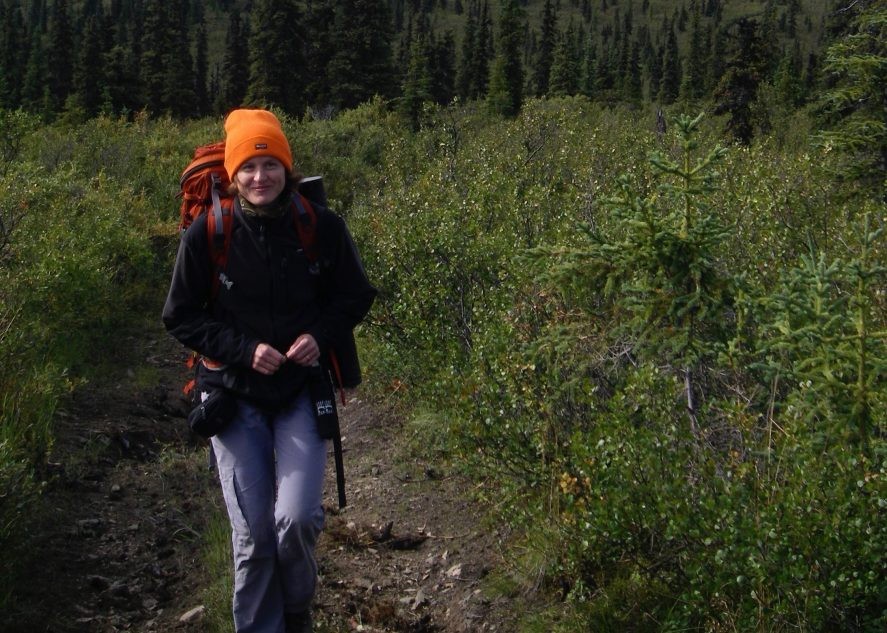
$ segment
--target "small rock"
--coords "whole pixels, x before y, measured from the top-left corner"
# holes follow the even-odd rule
[[[184,623],[190,623],[198,621],[202,619],[205,614],[205,606],[201,605],[191,609],[183,614],[179,618],[179,622]]]

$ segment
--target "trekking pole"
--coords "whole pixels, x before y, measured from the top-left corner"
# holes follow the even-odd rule
[[[338,431],[333,438],[334,457],[335,461],[339,509],[346,507],[345,481],[343,459],[343,453],[340,433]]]

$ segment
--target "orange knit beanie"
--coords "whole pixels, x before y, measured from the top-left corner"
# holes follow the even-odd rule
[[[272,112],[266,110],[248,109],[232,110],[225,121],[224,127],[226,134],[224,167],[233,182],[234,176],[242,164],[253,157],[262,155],[275,157],[282,163],[288,172],[292,171],[293,160],[289,144],[283,132],[280,122]]]

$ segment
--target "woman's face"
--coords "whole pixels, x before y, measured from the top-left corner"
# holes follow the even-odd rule
[[[262,206],[270,204],[276,200],[283,190],[287,179],[287,173],[282,163],[275,158],[268,156],[256,156],[242,164],[235,175],[235,183],[240,194],[250,203],[257,206]]]

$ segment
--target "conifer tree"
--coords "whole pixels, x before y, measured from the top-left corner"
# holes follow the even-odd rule
[[[38,29],[32,29],[28,56],[21,93],[21,106],[29,111],[40,115],[48,119],[53,114],[49,111],[48,88],[45,79],[47,75],[47,63],[46,54],[41,33]]]
[[[144,106],[138,71],[140,55],[140,51],[131,30],[128,18],[121,15],[115,18],[117,31],[114,36],[114,43],[105,56],[105,68],[106,84],[103,94],[102,112],[110,113],[125,113],[134,111]]]
[[[604,41],[602,47],[601,54],[598,60],[597,67],[597,75],[595,79],[595,87],[599,96],[606,92],[614,90],[615,82],[614,69],[617,64],[617,53],[614,48],[608,41]]]
[[[807,59],[807,63],[804,69],[802,81],[803,81],[803,93],[808,99],[813,93],[818,81],[819,69],[819,59],[815,53],[810,52]]]
[[[114,19],[110,14],[110,12],[102,10],[97,16],[102,42],[102,50],[106,53],[112,49],[115,43],[116,31],[116,27]]]
[[[637,41],[633,41],[627,71],[623,85],[623,91],[626,99],[631,102],[639,102],[643,100],[643,79],[642,75],[640,45]]]
[[[442,106],[451,102],[455,95],[455,69],[454,65],[455,55],[455,39],[452,32],[448,31],[434,43],[432,54],[432,96],[434,101]]]
[[[219,113],[225,113],[243,104],[249,81],[249,52],[247,47],[246,30],[242,22],[240,11],[234,6],[230,12],[218,84],[218,91],[215,97],[214,110]]]
[[[49,111],[54,113],[60,110],[72,88],[73,82],[73,58],[74,42],[72,28],[67,0],[55,0],[52,10],[48,33],[46,54],[47,64],[46,84],[49,96]]]
[[[473,61],[473,68],[471,73],[472,83],[469,91],[472,98],[480,99],[487,93],[490,74],[490,66],[494,55],[493,34],[493,26],[489,8],[488,0],[484,0],[480,8],[478,23],[478,31],[475,46],[475,51],[472,57]]]
[[[166,0],[163,5],[166,16],[166,46],[161,52],[163,67],[160,100],[163,112],[182,118],[198,116],[198,100],[195,87],[194,66],[191,51],[191,39],[189,25],[189,2],[185,0]],[[201,78],[205,85],[206,77],[205,72]]]
[[[764,72],[768,75],[774,71],[779,60],[777,50],[777,45],[779,38],[778,32],[776,0],[768,0],[758,25],[759,36],[761,43],[761,52],[764,56]]]
[[[788,4],[785,15],[786,19],[786,26],[785,33],[788,38],[793,39],[797,36],[797,18],[801,8],[799,0],[788,0]]]
[[[493,62],[485,101],[487,108],[492,114],[501,115],[505,115],[510,112],[512,106],[506,79],[505,59],[497,55]]]
[[[523,88],[524,76],[521,58],[525,14],[519,0],[501,0],[497,52],[491,76],[491,83],[488,93],[488,103],[492,112],[506,116],[515,116],[519,113],[523,100]]]
[[[796,108],[804,102],[803,65],[801,57],[800,43],[795,41],[793,45],[786,51],[777,68],[773,82],[776,96],[782,106],[789,108]]]
[[[296,26],[300,24],[300,12],[294,0],[256,0],[251,15],[249,43],[249,81],[246,97],[247,104],[267,107],[276,106],[291,114],[300,114],[306,105],[303,90],[304,76],[304,42],[302,34]]]
[[[473,82],[473,73],[475,65],[474,56],[476,52],[478,35],[476,14],[477,4],[470,4],[463,34],[461,54],[456,80],[456,91],[461,99],[466,100],[477,97],[471,93],[471,87],[477,82]]]
[[[12,109],[21,105],[21,95],[29,43],[27,30],[24,21],[22,9],[19,0],[11,0],[4,4],[2,14],[2,24],[0,24],[0,107]]]
[[[569,96],[577,94],[579,90],[580,67],[579,56],[575,40],[574,26],[571,20],[564,32],[560,34],[554,53],[549,86],[549,95],[554,96]]]
[[[705,74],[706,70],[705,63],[705,54],[701,21],[701,11],[697,8],[692,12],[688,41],[688,48],[686,57],[684,61],[684,69],[680,91],[680,99],[691,102],[701,98],[705,92]]]
[[[664,56],[664,46],[659,46],[659,48],[653,52],[648,61],[647,70],[649,85],[649,97],[652,102],[658,99],[658,94],[662,79],[662,60]]]
[[[195,29],[195,39],[196,43],[194,61],[194,89],[198,115],[203,116],[210,113],[208,44],[206,26],[202,18]]]
[[[641,44],[641,61],[644,68],[649,69],[651,61],[655,54],[655,50],[650,33],[650,29],[645,25],[639,29],[637,41]]]
[[[401,30],[394,64],[395,76],[401,83],[405,77],[409,63],[410,51],[414,37],[413,28],[415,22],[412,16],[407,22],[405,28]]]
[[[616,83],[619,88],[624,88],[629,70],[629,66],[631,51],[631,28],[629,23],[628,28],[623,27],[619,32],[618,64],[616,72]]]
[[[414,130],[418,129],[420,116],[423,104],[432,100],[431,46],[429,40],[428,30],[422,29],[416,32],[410,49],[409,64],[402,88],[402,94],[399,104],[399,110],[409,121]]]
[[[345,108],[353,107],[376,95],[391,96],[392,58],[392,44],[393,36],[390,13],[385,0],[342,0],[338,3],[332,38],[337,46],[328,66],[328,77],[332,87],[331,101],[338,107]]]
[[[162,0],[146,0],[144,4],[144,26],[142,32],[141,44],[140,73],[139,80],[143,92],[140,100],[151,112],[159,113],[164,111],[163,94],[167,77],[167,69],[165,63],[168,58],[166,53],[173,44],[168,37],[170,32],[167,21],[167,14]]]
[[[767,55],[759,34],[759,24],[754,20],[743,18],[736,22],[736,29],[727,63],[727,68],[713,95],[716,101],[714,112],[718,114],[728,113],[730,117],[727,124],[727,129],[734,139],[743,144],[749,144],[754,134],[754,124],[752,106],[757,96],[758,87],[764,78],[767,61]]]
[[[707,70],[705,77],[706,92],[712,92],[720,81],[726,69],[727,41],[727,31],[719,28],[714,31],[708,57]]]
[[[887,4],[883,2],[861,2],[854,6],[852,16],[846,27],[846,33],[829,46],[826,56],[823,71],[830,81],[830,86],[821,97],[819,108],[823,115],[825,128],[818,137],[821,143],[837,150],[843,158],[839,167],[839,174],[842,178],[860,183],[882,201],[887,201],[887,125],[884,120],[887,108]]]
[[[32,31],[36,31],[44,34],[48,31],[49,13],[46,0],[37,0],[30,2],[28,13],[27,23]]]
[[[115,35],[115,47],[121,47],[123,52],[120,58],[124,64],[123,72],[128,84],[124,86],[128,91],[121,94],[122,98],[114,102],[121,104],[121,111],[134,111],[145,107],[145,87],[142,81],[142,63],[143,47],[142,43],[143,31],[146,20],[146,12],[143,0],[131,6],[127,3],[122,4]]]
[[[678,31],[683,33],[686,29],[689,16],[686,7],[686,5],[682,4],[676,22]]]
[[[305,82],[306,101],[310,106],[327,111],[331,111],[331,82],[328,78],[328,66],[336,48],[332,31],[335,23],[336,9],[334,0],[312,0],[306,4],[304,19],[305,31],[308,35],[305,52],[305,63],[306,67]]]
[[[535,96],[541,96],[548,93],[548,83],[553,61],[557,32],[557,14],[551,0],[545,0],[539,41],[534,64],[532,78]]]
[[[595,88],[597,73],[597,59],[596,43],[589,33],[585,43],[583,63],[582,79],[580,87],[580,93],[590,98],[594,98],[596,92]]]
[[[681,60],[678,47],[677,38],[673,29],[669,28],[666,37],[664,53],[662,64],[662,74],[659,86],[658,100],[663,104],[670,104],[675,102],[678,96],[681,83]]]
[[[88,117],[94,117],[100,110],[103,102],[105,87],[104,71],[106,67],[100,18],[93,14],[86,18],[82,29],[84,29],[76,59],[73,80],[74,86],[72,94],[74,106],[80,109]]]
[[[83,0],[80,6],[79,11],[75,11],[75,18],[74,22],[77,32],[82,34],[87,27],[86,24],[90,17],[102,18],[104,14],[103,3],[99,0]]]

